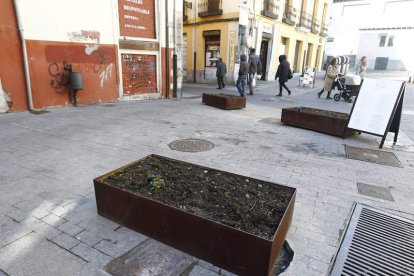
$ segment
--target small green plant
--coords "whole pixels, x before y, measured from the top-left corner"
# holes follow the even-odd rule
[[[164,187],[165,185],[165,181],[159,174],[155,174],[151,172],[148,172],[147,175],[147,181],[148,183],[151,187],[152,188],[150,189],[157,190]]]

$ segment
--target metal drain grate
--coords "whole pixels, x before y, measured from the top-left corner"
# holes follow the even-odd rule
[[[358,193],[364,195],[373,197],[390,201],[394,201],[394,200],[391,194],[390,189],[389,187],[383,187],[357,182]]]
[[[384,165],[398,167],[403,167],[395,155],[391,152],[382,151],[356,147],[345,145],[346,158],[369,162]]]
[[[174,141],[169,144],[169,147],[174,150],[186,152],[199,152],[211,150],[213,147],[214,149],[214,144],[211,142],[205,140],[197,139],[181,139],[183,140],[178,140]]]
[[[356,204],[354,208],[352,216],[331,269],[330,276],[345,275],[385,275],[389,276],[400,275],[414,275],[414,221],[393,215],[362,204]]]

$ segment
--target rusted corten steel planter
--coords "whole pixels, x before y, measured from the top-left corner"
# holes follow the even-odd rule
[[[246,107],[246,98],[244,97],[232,95],[224,94],[215,94],[203,93],[202,98],[202,102],[208,105],[216,107],[227,110],[241,109]]]
[[[282,108],[282,114],[281,121],[286,124],[289,125],[307,129],[332,135],[344,138],[351,135],[355,134],[357,132],[347,129],[347,123],[349,116],[347,113],[336,112],[318,109],[303,107],[293,107],[291,108]]]
[[[196,257],[239,275],[271,275],[291,223],[296,193],[296,189],[268,182],[275,189],[283,189],[292,195],[281,220],[271,240],[266,239],[208,219],[195,215],[134,193],[117,188],[105,183],[106,178],[123,169],[145,159],[152,155],[94,179],[94,183],[98,214],[127,227]],[[216,170],[221,173],[240,177],[245,181],[246,177]],[[205,169],[209,168],[191,164]]]

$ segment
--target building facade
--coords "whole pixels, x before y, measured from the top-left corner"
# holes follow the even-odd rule
[[[70,96],[71,87],[70,72],[79,72],[83,79],[83,88],[76,93],[77,104],[86,104],[124,100],[176,97],[180,86],[180,72],[174,80],[172,71],[175,59],[178,63],[176,72],[180,71],[182,26],[182,1],[174,0],[75,0],[68,2],[49,0],[34,1],[26,0],[5,0],[0,2],[0,77],[4,89],[12,98],[12,111],[34,110],[54,106],[62,106],[71,105],[74,101]]]
[[[400,1],[390,0],[334,0],[331,8],[330,15],[332,19],[329,27],[328,40],[326,46],[326,54],[330,56],[348,55],[351,59],[351,68],[361,57],[366,56],[368,59],[368,70],[405,70],[414,71],[414,57],[410,48],[412,38],[414,34],[414,20],[411,14],[414,7],[414,0],[404,0]]]
[[[262,80],[268,80],[274,78],[278,64],[278,55],[285,54],[295,72],[301,72],[307,67],[321,68],[327,31],[329,0],[290,0],[286,1],[274,0],[244,0],[233,1],[211,0],[186,0],[184,4],[184,16],[183,47],[185,52],[183,60],[184,78],[187,82],[195,81],[199,82],[208,81],[215,78],[215,63],[220,56],[227,65],[228,69],[227,81],[236,77],[240,54],[248,54],[250,48],[254,48],[260,57],[263,69]]]

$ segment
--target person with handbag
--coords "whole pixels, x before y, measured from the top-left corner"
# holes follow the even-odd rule
[[[248,60],[249,65],[248,84],[250,93],[246,94],[249,95],[253,95],[253,85],[254,79],[256,75],[258,67],[258,65],[260,62],[259,58],[255,53],[255,49],[251,49],[249,57],[249,62]]]
[[[279,61],[280,63],[277,70],[275,78],[276,81],[279,77],[279,94],[275,95],[277,96],[282,96],[282,88],[284,88],[288,91],[288,95],[292,94],[291,93],[291,90],[287,87],[285,83],[294,76],[290,68],[290,64],[287,60],[285,55],[280,55],[279,57]]]
[[[327,69],[326,76],[324,82],[324,86],[320,92],[318,94],[319,99],[320,97],[324,91],[327,91],[327,95],[326,99],[333,99],[330,97],[334,84],[334,82],[338,74],[337,57],[336,59],[335,57],[331,59],[330,64]]]

